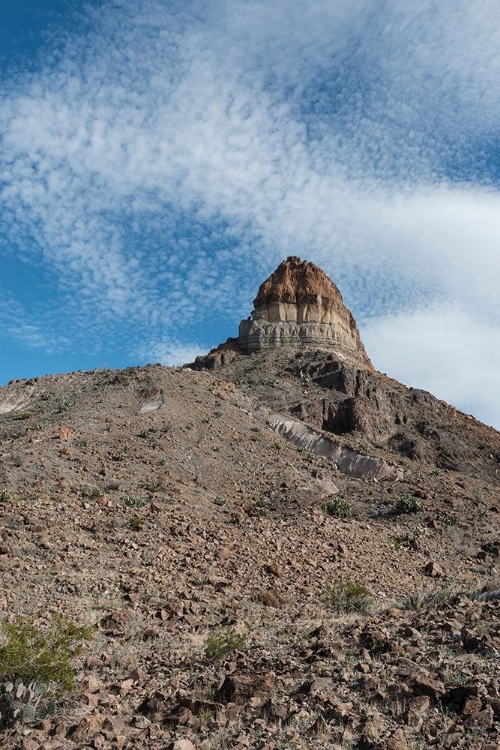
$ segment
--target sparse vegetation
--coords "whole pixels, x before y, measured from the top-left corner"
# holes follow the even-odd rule
[[[452,587],[443,587],[432,590],[414,592],[406,596],[404,600],[404,606],[406,609],[417,610],[423,610],[433,608],[450,601],[454,594]]]
[[[259,516],[267,516],[269,512],[269,500],[263,497],[256,500],[255,505],[255,514]]]
[[[350,501],[342,497],[333,495],[330,496],[323,502],[322,507],[323,511],[328,515],[340,518],[346,518],[351,516],[353,511]]]
[[[352,612],[366,613],[369,609],[370,599],[370,595],[368,590],[362,582],[354,580],[347,580],[335,583],[330,590],[329,597],[330,603],[337,613]]]
[[[205,649],[205,656],[211,660],[220,660],[225,658],[235,651],[243,648],[247,639],[248,633],[237,634],[234,630],[229,630],[219,633],[211,633],[206,640]]]
[[[157,432],[157,428],[155,427],[152,427],[141,430],[138,434],[138,437],[145,439],[149,438],[153,438],[156,432]]]
[[[30,425],[26,428],[28,432],[29,431],[43,431],[46,427],[45,423],[39,423],[32,425]]]
[[[397,500],[394,506],[394,513],[399,515],[416,513],[422,509],[422,504],[420,500],[416,497],[409,495],[401,495]]]
[[[32,621],[21,619],[3,625],[4,642],[0,649],[0,722],[4,725],[9,725],[17,720],[27,723],[38,721],[54,708],[56,700],[66,697],[74,688],[75,672],[71,664],[73,657],[79,653],[83,641],[90,639],[91,633],[90,629],[77,627],[74,623],[59,616],[53,616],[46,632],[42,632]]]
[[[131,530],[137,531],[141,530],[144,525],[145,521],[141,518],[137,516],[133,516],[129,521],[129,526]]]
[[[184,737],[198,747],[215,750],[246,743],[282,750],[319,750],[376,746],[423,748],[434,742],[471,750],[496,742],[499,728],[493,680],[498,670],[498,578],[498,481],[490,454],[500,455],[500,443],[490,430],[483,465],[473,445],[459,472],[442,468],[437,479],[430,476],[431,460],[445,461],[455,424],[447,422],[438,459],[414,428],[421,414],[401,430],[417,443],[410,471],[399,472],[400,459],[364,432],[332,434],[332,443],[385,460],[394,471],[382,479],[343,474],[333,461],[298,448],[265,424],[266,410],[252,409],[246,395],[268,407],[296,405],[301,396],[293,380],[276,375],[257,384],[266,353],[243,358],[242,394],[222,382],[227,370],[211,373],[166,368],[141,384],[103,386],[103,373],[42,378],[31,400],[12,387],[1,404],[25,404],[0,414],[0,511],[0,567],[4,576],[0,596],[0,648],[8,642],[1,623],[23,612],[45,637],[49,629],[48,613],[62,609],[76,623],[96,623],[96,640],[71,662],[75,687],[60,697],[48,682],[0,677],[0,747],[9,750],[45,748],[58,744],[90,747],[121,742],[126,747],[148,741],[163,748]],[[323,411],[316,402],[320,386],[316,382],[301,409],[289,412],[319,428]],[[477,440],[482,426],[466,421],[464,439]],[[321,370],[324,354],[303,351],[301,365],[313,360]],[[402,415],[413,394],[393,391]],[[335,386],[337,362],[326,360],[332,371],[318,377]],[[72,403],[68,418],[55,413],[63,398]],[[35,405],[33,418],[19,422],[17,412]],[[142,405],[158,400],[166,399],[158,411],[141,411]],[[416,498],[421,511],[408,514],[407,496]],[[50,402],[39,399],[47,384],[56,394]],[[323,395],[335,409],[338,395],[328,389]],[[232,380],[240,365],[238,353],[229,365]],[[269,368],[281,367],[283,353],[278,351]],[[35,423],[47,424],[45,432],[26,432]],[[70,443],[58,431],[62,424],[72,431]],[[482,475],[478,483],[470,476],[477,466]],[[265,403],[274,381],[279,390]],[[480,726],[480,739],[469,728]]]
[[[148,503],[145,499],[139,496],[126,496],[123,501],[126,507],[131,508],[139,508],[143,507]]]
[[[426,526],[419,524],[411,531],[400,537],[395,537],[394,542],[396,549],[405,549],[420,550],[422,539],[428,536],[429,532],[428,528]]]
[[[456,526],[460,525],[460,521],[459,517],[455,514],[446,514],[442,516],[441,520],[444,525],[449,526]]]

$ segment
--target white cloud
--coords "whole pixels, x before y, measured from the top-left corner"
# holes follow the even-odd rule
[[[166,366],[180,366],[189,363],[194,362],[197,356],[206,354],[206,345],[173,340],[171,341],[155,342],[144,345],[138,349],[138,354],[139,358],[150,363],[154,363],[158,362]]]
[[[420,310],[372,320],[362,327],[365,344],[375,366],[388,372],[392,376],[409,385],[427,390],[464,411],[473,414],[489,424],[500,425],[500,403],[492,396],[498,389],[500,366],[500,329],[483,320],[472,317],[463,310],[445,307]]]

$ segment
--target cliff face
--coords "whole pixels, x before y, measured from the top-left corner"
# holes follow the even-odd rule
[[[320,347],[336,351],[339,356],[348,362],[364,369],[373,369],[362,343],[355,320],[345,305],[339,290],[322,270],[312,263],[301,260],[297,257],[291,256],[281,263],[274,273],[261,285],[254,301],[254,309],[249,319],[241,321],[238,342],[241,352],[246,353],[286,347],[299,348]]]

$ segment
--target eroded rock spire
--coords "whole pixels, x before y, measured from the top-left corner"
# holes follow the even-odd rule
[[[344,304],[340,291],[324,272],[314,264],[290,255],[260,287],[254,302],[254,309],[249,319],[242,321],[239,330],[238,344],[242,352],[250,353],[273,348],[318,347],[334,350],[347,361],[360,367],[371,369],[372,365],[363,346],[354,317]]]

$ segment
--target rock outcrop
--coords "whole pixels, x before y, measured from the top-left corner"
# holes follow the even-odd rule
[[[375,477],[373,466],[365,460],[366,452],[378,461],[381,449],[409,460],[497,482],[500,470],[500,441],[498,433],[422,390],[408,387],[374,370],[364,349],[354,318],[343,302],[340,292],[321,269],[296,257],[288,257],[261,286],[255,299],[252,317],[240,324],[240,337],[231,339],[189,365],[194,370],[218,370],[220,375],[236,382],[257,408],[263,408],[283,419],[280,425],[267,423],[283,436],[296,443],[298,424],[306,425],[300,437],[302,449],[324,456],[324,445],[318,437],[329,438],[327,457],[342,471],[351,475]],[[336,436],[333,443],[346,451],[345,456],[332,452],[332,435]]]
[[[311,263],[292,256],[281,263],[274,273],[260,286],[251,316],[240,324],[238,342],[240,350],[245,354],[277,348],[322,348],[335,351],[344,360],[363,369],[373,369],[362,343],[354,317],[344,304],[340,291],[320,268]]]

